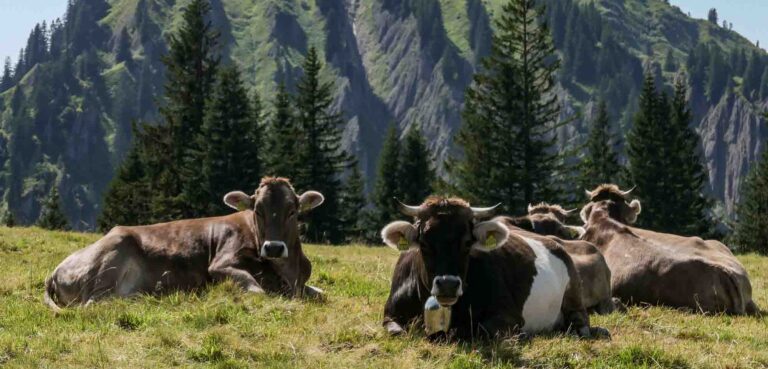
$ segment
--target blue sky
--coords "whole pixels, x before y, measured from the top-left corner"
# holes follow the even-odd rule
[[[19,49],[25,45],[26,39],[34,24],[45,20],[49,21],[63,15],[65,11],[67,0],[0,0],[0,59],[10,55],[15,60],[18,54]],[[761,40],[763,47],[768,46],[768,28],[765,23],[768,19],[768,0],[671,0],[672,4],[680,6],[685,12],[690,12],[693,17],[700,18],[705,18],[709,8],[713,7],[717,8],[722,22],[723,19],[733,22],[735,30],[739,32],[752,41]]]

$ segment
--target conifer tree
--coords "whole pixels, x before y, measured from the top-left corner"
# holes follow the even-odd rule
[[[651,73],[646,73],[645,80],[639,100],[637,113],[635,114],[633,126],[627,137],[628,173],[629,179],[625,182],[632,183],[636,188],[633,194],[643,202],[643,214],[638,220],[638,225],[648,228],[659,230],[664,226],[665,213],[658,207],[664,205],[663,190],[665,177],[663,175],[666,164],[664,160],[668,152],[664,145],[666,133],[659,118],[660,103],[656,88],[654,77]]]
[[[308,52],[303,64],[303,75],[297,85],[298,92],[295,98],[298,121],[302,138],[294,148],[298,154],[298,172],[293,184],[300,190],[317,190],[326,197],[323,206],[307,214],[308,219],[306,237],[312,242],[329,242],[336,245],[344,240],[338,220],[339,196],[341,185],[339,177],[351,164],[351,158],[341,147],[342,113],[333,111],[333,83],[321,81],[322,64],[316,50],[313,46]]]
[[[752,99],[754,91],[759,90],[759,86],[764,68],[763,64],[757,51],[753,51],[748,61],[743,78],[742,89],[742,94],[748,99]]]
[[[13,76],[13,72],[11,64],[11,60],[8,56],[5,60],[2,77],[1,75],[0,80],[0,92],[4,92],[14,86]]]
[[[200,201],[200,215],[220,215],[226,213],[227,209],[221,200],[224,194],[230,191],[258,185],[260,167],[258,133],[259,128],[251,112],[251,102],[242,83],[240,74],[235,66],[220,69],[218,79],[206,104],[206,113],[201,133],[197,138],[199,150],[188,158],[199,165],[196,192],[185,192],[189,201]]]
[[[160,111],[164,124],[145,131],[152,154],[153,161],[147,174],[152,181],[152,212],[155,220],[163,220],[199,217],[205,215],[200,205],[207,199],[201,197],[197,175],[192,174],[199,172],[199,163],[187,159],[200,150],[198,137],[202,128],[206,106],[219,64],[220,59],[217,53],[219,33],[212,29],[208,16],[210,5],[207,0],[194,0],[183,10],[181,27],[169,40],[169,54],[162,59],[166,67],[165,93]]]
[[[266,128],[264,157],[265,163],[265,174],[275,176],[286,177],[292,179],[296,178],[298,168],[298,164],[296,154],[296,146],[299,141],[299,129],[296,118],[292,109],[291,97],[286,90],[284,83],[280,83],[273,103],[273,112]]]
[[[676,70],[677,70],[677,63],[676,63],[672,48],[669,48],[667,52],[664,62],[664,70],[668,72],[672,72]]]
[[[150,197],[146,176],[140,154],[137,150],[130,150],[120,166],[106,193],[103,203],[103,209],[98,221],[98,228],[101,232],[105,232],[115,226],[121,225],[126,226],[145,224],[151,216],[149,207]]]
[[[70,225],[63,212],[60,198],[57,186],[54,183],[48,195],[42,204],[41,212],[36,224],[39,227],[50,230],[70,230]]]
[[[765,71],[764,71],[761,79],[760,88],[760,99],[768,99],[768,67],[766,67]]]
[[[558,201],[559,197],[552,183],[559,161],[552,132],[558,118],[559,112],[553,77],[559,66],[546,23],[539,21],[544,11],[543,7],[537,8],[535,0],[511,0],[502,7],[493,39],[491,55],[483,61],[483,67],[467,93],[462,126],[456,140],[463,150],[464,157],[449,166],[459,189],[472,200],[490,204],[501,202],[508,212],[522,212],[527,204],[544,199]]]
[[[708,12],[708,21],[715,25],[718,25],[718,13],[716,9],[717,8],[710,8],[710,10]]]
[[[345,243],[361,242],[364,238],[365,226],[364,222],[366,217],[367,212],[364,191],[364,180],[361,173],[356,165],[354,165],[347,179],[341,192],[340,202],[339,206],[340,210],[339,218],[343,229]]]
[[[591,125],[586,145],[586,156],[581,164],[581,178],[580,183],[581,187],[590,190],[603,183],[617,183],[622,169],[619,164],[617,154],[614,149],[616,147],[615,138],[611,133],[611,128],[610,119],[605,102],[600,102],[598,105],[597,114]]]
[[[428,196],[433,192],[433,183],[435,180],[435,174],[433,169],[430,164],[431,160],[430,154],[420,130],[414,126],[405,136],[402,145],[402,151],[398,173],[396,178],[399,182],[399,191],[398,195],[402,201],[408,204],[419,204]]]
[[[653,77],[647,74],[633,128],[628,136],[629,182],[636,186],[635,194],[643,203],[643,215],[638,220],[639,226],[659,231],[680,234],[705,236],[711,229],[711,223],[707,214],[710,203],[703,193],[707,180],[707,174],[701,160],[698,135],[690,126],[692,117],[687,98],[687,88],[682,78],[676,81],[675,92],[671,100],[664,94],[657,93]]]
[[[687,96],[688,90],[683,78],[678,78],[675,84],[675,89],[670,108],[669,123],[672,131],[667,142],[671,149],[671,164],[668,168],[669,172],[669,187],[675,200],[670,204],[670,210],[675,212],[670,226],[677,234],[702,236],[712,231],[712,224],[707,213],[711,205],[710,201],[704,194],[705,187],[708,182],[708,173],[702,161],[699,134],[690,126],[693,119]]]
[[[734,232],[730,241],[740,252],[757,252],[763,254],[768,254],[768,144],[758,162],[754,163],[750,172],[741,185],[741,197],[736,208],[736,221]],[[765,118],[768,119],[768,113]]]
[[[372,194],[372,202],[375,208],[375,214],[373,214],[373,223],[370,228],[376,229],[380,229],[390,221],[401,218],[394,199],[397,198],[401,200],[402,194],[399,193],[401,180],[398,177],[400,165],[400,152],[401,150],[398,131],[396,125],[392,124],[388,130],[384,140],[381,152],[379,157],[377,175]],[[410,203],[410,205],[420,204],[422,199],[414,203]]]
[[[115,52],[115,59],[117,63],[124,62],[129,69],[133,68],[133,59],[130,42],[131,42],[130,37],[128,33],[127,28],[123,28],[121,32],[116,41]]]

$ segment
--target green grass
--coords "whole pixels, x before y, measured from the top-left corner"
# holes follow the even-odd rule
[[[608,328],[613,334],[612,341],[585,341],[556,334],[537,337],[527,342],[510,340],[487,343],[429,343],[417,329],[402,338],[389,338],[383,333],[380,323],[396,253],[386,248],[307,246],[306,251],[313,263],[312,283],[326,290],[328,297],[326,303],[243,294],[231,282],[194,293],[176,293],[161,297],[149,296],[125,300],[108,300],[87,308],[73,308],[56,317],[41,301],[44,278],[69,253],[97,239],[98,235],[42,231],[35,228],[0,229],[0,368],[151,368],[172,367],[195,368],[433,368],[437,367],[454,368],[751,368],[768,367],[768,318],[716,316],[698,316],[662,308],[630,309],[628,313],[592,317],[593,323]],[[751,273],[758,305],[768,307],[768,258],[748,255],[740,257]]]

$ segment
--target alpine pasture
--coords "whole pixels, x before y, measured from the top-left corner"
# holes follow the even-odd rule
[[[71,308],[56,316],[42,301],[44,279],[58,263],[73,251],[95,241],[100,235],[46,231],[36,228],[0,228],[0,367],[5,368],[443,368],[768,368],[768,317],[701,316],[664,308],[631,308],[625,313],[618,312],[605,316],[591,315],[592,324],[608,328],[613,339],[590,341],[560,334],[537,336],[529,340],[512,339],[484,342],[428,342],[418,326],[403,337],[387,337],[380,323],[397,252],[385,247],[305,245],[305,251],[314,266],[310,283],[327,291],[325,301],[293,300],[267,295],[248,295],[230,282],[191,293],[106,300],[87,307]],[[768,258],[741,254],[740,258],[750,273],[757,305],[768,306]]]

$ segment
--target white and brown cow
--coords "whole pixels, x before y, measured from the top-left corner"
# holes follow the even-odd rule
[[[253,293],[273,292],[291,296],[316,295],[321,291],[305,284],[311,274],[311,264],[303,252],[299,238],[297,216],[318,206],[325,200],[319,192],[308,191],[298,197],[287,179],[268,177],[263,179],[255,194],[250,196],[238,191],[229,193],[223,198],[226,205],[241,211],[227,216],[184,220],[145,226],[115,227],[101,239],[67,257],[46,281],[45,302],[55,310],[75,304],[86,304],[110,296],[129,296],[142,293],[160,293],[170,290],[188,290],[229,278],[245,290]]]
[[[586,191],[591,201],[582,210],[581,215],[586,225],[586,232],[583,239],[594,243],[602,252],[612,272],[612,294],[626,303],[660,305],[687,309],[704,313],[755,314],[760,311],[752,299],[752,289],[746,270],[725,245],[717,241],[655,232],[629,226],[634,223],[641,211],[641,206],[638,200],[629,201],[629,191],[622,191],[615,185],[602,185],[593,191]]]
[[[570,226],[565,224],[566,220],[575,210],[564,210],[561,206],[544,203],[528,206],[528,215],[520,217],[501,217],[495,218],[508,225],[518,227],[542,235],[556,237],[571,258],[577,271],[582,284],[582,300],[585,307],[589,312],[595,312],[599,314],[609,314],[615,310],[615,304],[611,292],[611,271],[602,254],[594,244],[579,239],[585,232],[582,227]]]
[[[389,298],[386,303],[383,323],[389,334],[400,334],[407,325],[422,320],[426,301],[433,298],[452,312],[447,330],[460,338],[480,336],[490,337],[503,336],[520,332],[533,333],[564,329],[588,338],[596,333],[607,334],[602,328],[590,329],[588,315],[582,303],[575,270],[571,259],[556,240],[508,226],[498,221],[479,221],[491,217],[494,208],[477,209],[470,207],[466,201],[456,198],[431,197],[420,206],[400,205],[400,212],[415,219],[414,223],[400,221],[389,224],[381,232],[386,245],[403,251],[395,267]]]

